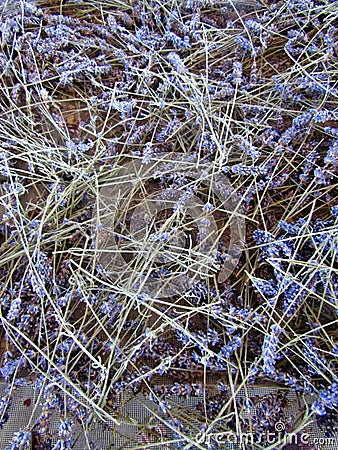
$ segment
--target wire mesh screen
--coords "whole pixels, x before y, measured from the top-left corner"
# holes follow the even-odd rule
[[[133,398],[123,398],[124,405],[119,426],[115,426],[111,423],[104,423],[95,418],[83,429],[79,423],[73,430],[74,450],[91,449],[89,442],[94,443],[100,450],[121,449],[144,449],[151,448],[156,450],[175,449],[174,444],[178,439],[173,430],[162,421],[157,418],[159,415],[157,405],[140,393]],[[286,448],[336,450],[338,445],[338,435],[328,438],[323,431],[314,423],[310,423],[297,433],[293,432],[287,433],[288,424],[294,425],[304,413],[308,398],[301,399],[294,393],[290,391],[286,397],[283,418],[276,426],[275,432],[271,434],[271,440],[275,440],[283,431]],[[39,391],[31,387],[19,387],[14,394],[10,418],[3,428],[0,435],[0,449],[6,449],[14,435],[20,429],[34,428],[34,423],[39,427],[38,417],[41,413],[41,406],[39,402]],[[173,396],[168,404],[181,409],[190,416],[191,436],[196,438],[203,448],[207,448],[208,442],[212,439],[219,443],[219,448],[240,449],[243,443],[254,444],[249,433],[227,435],[211,430],[202,435],[199,430],[199,422],[194,418],[196,405],[203,401],[203,397],[193,397],[185,399]],[[238,396],[261,399],[272,393],[277,393],[278,389],[255,387],[250,387],[248,391],[239,391]],[[49,449],[56,444],[58,437],[58,426],[60,422],[60,416],[55,411],[50,419],[49,432],[51,436]],[[31,446],[32,450],[38,449],[37,434],[33,434]],[[6,387],[5,383],[0,383],[0,396],[3,396]],[[258,401],[254,408],[262,407]],[[253,409],[250,414],[255,414]]]

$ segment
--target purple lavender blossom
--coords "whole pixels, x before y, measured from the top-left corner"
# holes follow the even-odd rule
[[[284,330],[277,325],[272,325],[270,329],[270,334],[266,335],[264,339],[263,348],[262,346],[263,362],[262,373],[267,376],[271,378],[275,377],[276,371],[275,365],[279,357],[277,353],[278,352],[279,336]]]
[[[30,448],[31,440],[31,432],[20,429],[19,431],[15,432],[12,440],[9,446],[6,450],[13,450],[22,449],[22,450],[26,449],[28,450]]]

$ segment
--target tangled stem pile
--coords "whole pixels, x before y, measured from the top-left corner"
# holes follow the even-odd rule
[[[3,13],[1,23],[0,156],[1,202],[0,321],[6,344],[0,374],[9,386],[0,402],[0,427],[9,419],[14,392],[21,385],[34,384],[41,390],[41,417],[14,435],[9,449],[26,448],[34,432],[46,446],[52,438],[48,423],[54,409],[62,414],[57,440],[53,438],[53,449],[71,448],[73,423],[81,423],[92,448],[89,424],[96,418],[111,424],[112,429],[124,418],[120,398],[141,392],[157,406],[153,415],[162,428],[162,448],[205,448],[196,437],[202,432],[243,431],[262,437],[283,417],[284,393],[250,399],[247,393],[250,385],[286,387],[300,394],[314,394],[300,421],[289,425],[299,430],[313,418],[327,434],[337,431],[338,386],[337,373],[338,276],[337,272],[338,60],[337,2],[330,0],[305,0],[246,2],[194,0],[162,1],[38,1],[34,4],[22,1]],[[92,217],[99,190],[129,156],[145,163],[165,151],[199,161],[228,176],[246,213],[246,246],[235,272],[222,284],[215,275],[197,281],[190,290],[172,298],[158,299],[116,285],[97,262]],[[146,192],[172,188],[182,193],[182,204],[191,193],[191,179],[183,172],[164,174],[141,188]],[[214,212],[221,236],[217,249],[216,262],[222,266],[227,256],[227,221],[205,190],[197,194]],[[140,423],[138,437],[154,446],[154,435]],[[187,409],[176,401],[178,397],[203,399]],[[166,276],[159,266],[153,277]],[[130,437],[130,449],[140,445]],[[211,440],[208,448],[220,448]]]

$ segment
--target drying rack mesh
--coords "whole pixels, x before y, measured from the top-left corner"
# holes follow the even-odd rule
[[[115,428],[112,423],[104,423],[96,419],[89,424],[85,430],[78,424],[74,427],[73,434],[75,442],[74,450],[82,450],[87,449],[89,440],[95,443],[100,450],[121,449],[143,449],[150,448],[155,450],[174,449],[175,435],[168,425],[167,427],[155,417],[159,415],[157,405],[141,393],[132,398],[123,400],[122,416],[126,421]],[[35,388],[28,386],[17,388],[13,398],[13,402],[9,419],[2,429],[0,436],[0,449],[6,449],[15,433],[20,429],[31,429],[37,421],[41,411],[41,406],[39,402],[39,391]],[[298,442],[307,443],[310,449],[337,450],[338,435],[329,440],[316,424],[312,423],[301,430],[297,438],[291,433],[286,439],[286,443]],[[303,414],[306,403],[311,401],[311,396],[301,399],[291,390],[287,395],[287,405],[283,413],[284,425],[290,423],[294,424]],[[185,398],[173,396],[169,402],[178,407],[184,408],[192,416],[191,431],[198,433],[198,422],[193,423],[193,411],[197,403],[203,401],[203,397],[191,397]],[[239,397],[247,395],[251,398],[257,396],[261,398],[279,390],[271,387],[266,388],[253,386],[246,390],[246,394],[242,391],[238,392]],[[50,432],[52,436],[52,444],[56,444],[58,437],[58,426],[61,417],[54,411],[50,420]],[[223,443],[223,448],[240,449],[240,444],[232,443],[233,439],[228,439],[232,442]],[[0,398],[4,395],[6,384],[0,382]],[[164,443],[151,446],[151,436]],[[33,443],[30,450],[35,450]],[[209,436],[213,436],[212,429]]]

